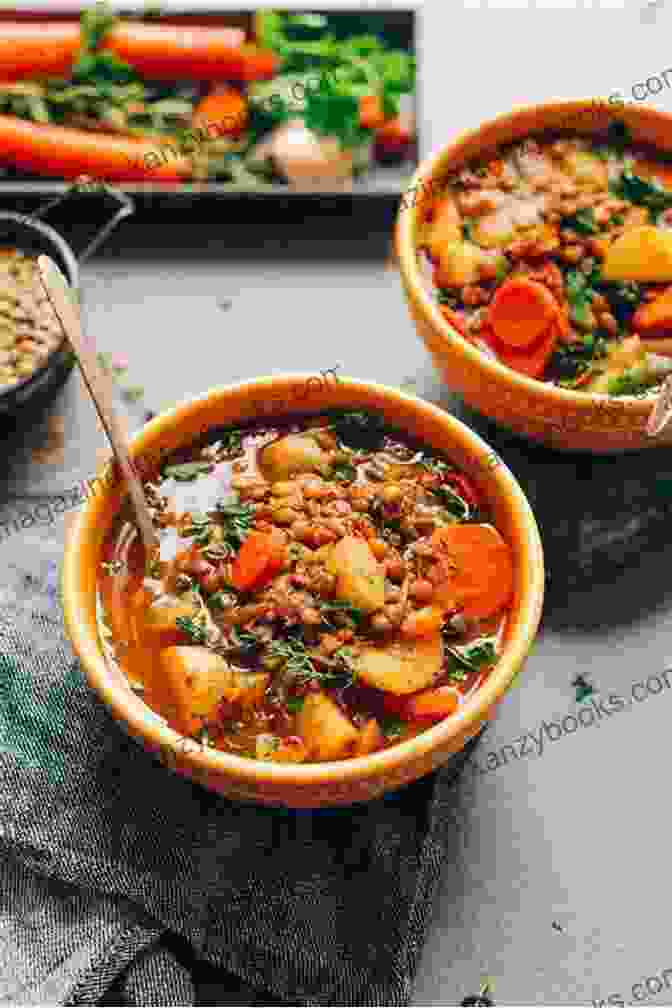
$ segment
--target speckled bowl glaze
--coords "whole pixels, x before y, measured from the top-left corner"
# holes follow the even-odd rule
[[[133,693],[120,671],[105,659],[99,640],[97,620],[97,583],[104,540],[120,507],[121,493],[109,467],[101,473],[99,492],[91,496],[78,515],[66,545],[63,573],[63,594],[66,628],[89,682],[128,734],[178,773],[230,798],[299,808],[343,804],[367,800],[412,781],[444,763],[478,733],[522,667],[537,630],[542,609],[544,574],[542,550],[536,522],[523,492],[505,464],[496,459],[485,442],[455,418],[435,406],[391,388],[344,378],[336,382],[304,376],[274,377],[212,390],[197,400],[180,405],[151,421],[131,442],[132,455],[148,469],[165,453],[190,444],[204,431],[215,426],[260,419],[260,411],[270,419],[301,412],[318,413],[327,408],[348,408],[380,411],[389,423],[419,438],[430,447],[445,454],[471,478],[482,493],[495,524],[513,548],[515,564],[515,590],[501,658],[492,673],[459,712],[409,741],[368,756],[337,762],[297,765],[278,765],[199,748],[195,742],[188,745]]]
[[[416,247],[421,214],[432,191],[440,191],[440,185],[447,173],[498,145],[513,142],[543,129],[557,129],[588,134],[605,128],[614,119],[624,121],[635,140],[651,143],[664,152],[672,152],[672,115],[652,108],[590,99],[520,107],[461,135],[420,165],[409,188],[415,198],[402,200],[397,219],[395,241],[402,280],[411,313],[417,329],[447,385],[462,396],[467,404],[516,432],[556,448],[603,453],[633,450],[672,444],[672,426],[653,439],[644,432],[652,401],[629,396],[615,397],[569,391],[522,375],[487,357],[467,341],[443,318],[424,277]]]

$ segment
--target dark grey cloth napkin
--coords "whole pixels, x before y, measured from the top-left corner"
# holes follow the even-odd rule
[[[57,553],[44,539],[42,545],[26,542],[3,557],[0,599],[0,1003],[197,1004],[195,963],[205,965],[215,986],[224,969],[254,988],[295,1004],[396,1005],[408,1003],[444,854],[445,803],[456,765],[381,800],[347,808],[297,812],[231,803],[169,773],[122,733],[88,687],[64,635],[57,598]]]

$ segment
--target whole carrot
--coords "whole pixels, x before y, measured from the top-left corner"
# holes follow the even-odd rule
[[[278,60],[274,53],[243,43],[244,33],[239,29],[173,26],[167,25],[120,22],[104,38],[102,47],[108,49],[132,66],[146,79],[161,80],[193,79],[207,81],[230,80],[247,81],[272,77],[277,70]]]
[[[136,69],[147,80],[168,80],[191,79],[207,81],[230,80],[247,81],[272,77],[279,65],[275,54],[244,42],[245,34],[240,28],[195,27],[120,21],[105,34],[100,48],[109,50]],[[9,80],[69,75],[78,51],[81,37],[79,23],[1,22],[0,27],[0,79]]]
[[[38,124],[17,117],[0,116],[0,160],[29,171],[66,179],[73,179],[83,175],[110,181],[162,181],[179,180],[190,173],[191,165],[176,148],[171,148],[156,141],[138,140],[58,126]]]

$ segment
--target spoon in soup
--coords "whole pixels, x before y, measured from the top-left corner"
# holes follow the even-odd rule
[[[79,313],[73,303],[71,290],[64,276],[55,262],[49,256],[40,255],[37,260],[38,277],[59,323],[75,354],[83,377],[126,483],[145,551],[146,567],[150,567],[158,552],[158,541],[146,500],[141,480],[137,474],[130,457],[123,427],[112,403],[111,385],[108,377],[99,366],[94,341],[90,334],[83,334]]]

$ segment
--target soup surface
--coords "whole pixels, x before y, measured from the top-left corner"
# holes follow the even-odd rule
[[[238,755],[280,762],[316,762],[367,754],[406,739],[456,711],[496,662],[513,583],[511,548],[487,519],[474,486],[446,460],[389,430],[375,414],[347,413],[213,432],[200,444],[170,459],[159,476],[145,483],[160,539],[160,556],[147,577],[135,527],[123,514],[108,539],[100,585],[108,648],[149,706],[182,734]]]
[[[448,177],[439,194],[426,201],[420,244],[431,264],[433,283],[443,315],[470,342],[519,373],[568,388],[614,395],[648,394],[672,369],[672,163],[663,154],[633,144],[623,124],[615,121],[603,135],[591,137],[543,134],[500,149]]]

